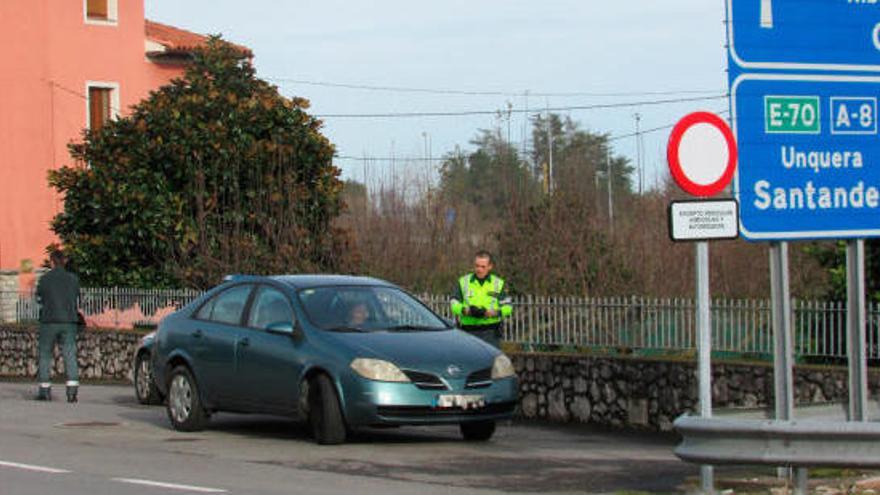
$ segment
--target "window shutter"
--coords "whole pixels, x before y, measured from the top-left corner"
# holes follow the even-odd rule
[[[111,115],[111,89],[107,88],[89,88],[89,126],[91,130],[96,131],[100,129],[109,119]]]
[[[91,19],[100,19],[107,20],[109,17],[108,4],[108,0],[87,0],[87,17]]]

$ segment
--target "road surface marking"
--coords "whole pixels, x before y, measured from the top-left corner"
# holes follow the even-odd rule
[[[0,467],[5,467],[26,470],[31,471],[48,473],[53,474],[62,474],[69,473],[72,471],[41,466],[17,463],[12,462],[0,461]]]
[[[141,479],[119,478],[111,478],[114,481],[131,484],[157,487],[175,490],[187,491],[205,493],[226,493],[228,490],[221,489],[169,483]]]

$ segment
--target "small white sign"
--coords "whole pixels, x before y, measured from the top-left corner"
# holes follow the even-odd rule
[[[680,201],[673,201],[669,207],[669,231],[672,241],[695,241],[733,239],[738,238],[739,213],[737,200],[730,199],[726,200]]]

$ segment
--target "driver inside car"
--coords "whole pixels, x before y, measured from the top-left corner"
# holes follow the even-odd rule
[[[364,324],[370,317],[370,312],[366,303],[362,302],[357,302],[350,307],[347,324],[354,327],[358,327]]]

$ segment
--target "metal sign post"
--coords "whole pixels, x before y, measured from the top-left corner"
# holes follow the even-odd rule
[[[775,421],[789,421],[793,419],[794,406],[793,377],[793,355],[791,325],[791,312],[787,242],[773,242],[770,246],[771,294],[774,343],[774,379]],[[790,469],[779,467],[777,476],[786,478],[790,477]],[[806,480],[806,472],[798,471],[798,480]]]
[[[698,338],[698,372],[700,415],[704,420],[712,417],[712,376],[711,359],[712,337],[708,239],[731,239],[737,237],[737,203],[730,200],[705,200],[725,189],[734,175],[737,159],[737,150],[732,131],[718,115],[705,112],[696,112],[683,117],[672,130],[667,151],[667,158],[671,174],[676,183],[686,192],[703,199],[689,202],[674,202],[669,209],[670,237],[675,241],[689,240],[696,241],[696,315]],[[714,494],[714,474],[712,464],[701,464],[701,491],[705,494]]]
[[[711,364],[711,321],[709,280],[709,250],[707,241],[696,242],[696,305],[697,327],[699,339],[698,358],[699,394],[700,412],[701,418],[712,418],[712,405],[711,382],[712,375]],[[714,493],[714,473],[711,465],[701,465],[701,485],[702,493],[707,494]]]
[[[775,346],[774,363],[775,420],[793,420],[794,399],[793,386],[793,356],[791,326],[791,311],[787,246],[787,242],[773,242],[770,247],[771,293],[773,329]]]
[[[868,395],[867,376],[867,362],[865,328],[866,330],[864,252],[864,239],[847,241],[847,311],[849,374],[849,400],[848,417],[849,421],[867,421],[867,399]]]

